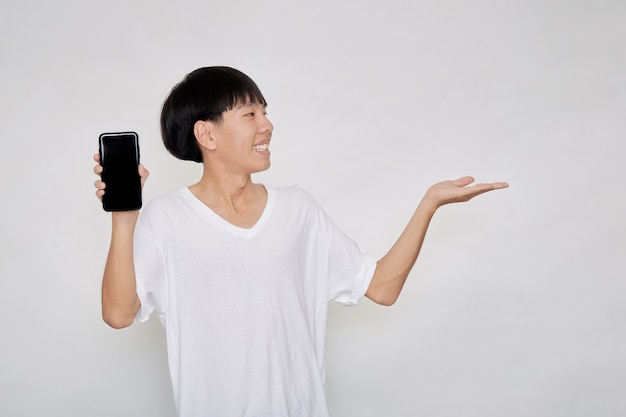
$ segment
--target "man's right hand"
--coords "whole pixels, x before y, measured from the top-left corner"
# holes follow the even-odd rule
[[[102,198],[105,192],[106,184],[100,179],[95,181],[94,185],[96,189],[96,195],[101,202]],[[93,170],[95,174],[100,178],[102,173],[103,169],[100,163],[100,157],[99,153],[93,154],[93,158],[96,163]],[[138,169],[139,174],[141,179],[141,187],[143,188],[145,182],[149,175],[149,171],[141,164],[139,164]]]

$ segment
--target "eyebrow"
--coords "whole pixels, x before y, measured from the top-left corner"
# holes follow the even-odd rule
[[[236,106],[236,109],[240,109],[244,107],[252,107],[257,105],[261,105],[265,108],[267,108],[267,103],[254,103],[249,101],[242,104],[238,104],[240,105]]]

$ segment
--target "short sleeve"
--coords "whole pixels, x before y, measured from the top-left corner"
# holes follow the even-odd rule
[[[155,310],[162,322],[164,321],[165,291],[165,278],[166,271],[164,267],[164,260],[162,248],[154,237],[150,232],[146,219],[141,216],[135,231],[134,240],[134,258],[137,292],[139,298],[141,303],[141,307],[136,316],[136,320],[141,321],[146,321]]]
[[[330,235],[330,240],[328,264],[329,294],[329,299],[343,305],[355,305],[365,294],[368,289],[376,267],[376,260],[368,255],[353,241],[337,228],[331,220],[327,219]]]

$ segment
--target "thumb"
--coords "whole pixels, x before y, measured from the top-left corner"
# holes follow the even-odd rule
[[[453,181],[452,180],[453,185],[460,187],[464,187],[474,182],[474,178],[470,176],[466,176],[462,177]]]

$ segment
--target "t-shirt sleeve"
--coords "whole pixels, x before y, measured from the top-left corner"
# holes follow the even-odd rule
[[[162,322],[164,319],[165,281],[165,273],[163,253],[161,246],[150,232],[147,222],[141,216],[135,231],[134,240],[134,258],[137,292],[139,298],[141,303],[141,307],[136,316],[136,320],[141,321],[146,321],[155,310]]]
[[[329,256],[328,261],[329,299],[344,305],[355,305],[365,294],[369,286],[376,267],[376,260],[367,254],[353,241],[340,230],[336,226],[328,217],[326,220],[330,234]]]

